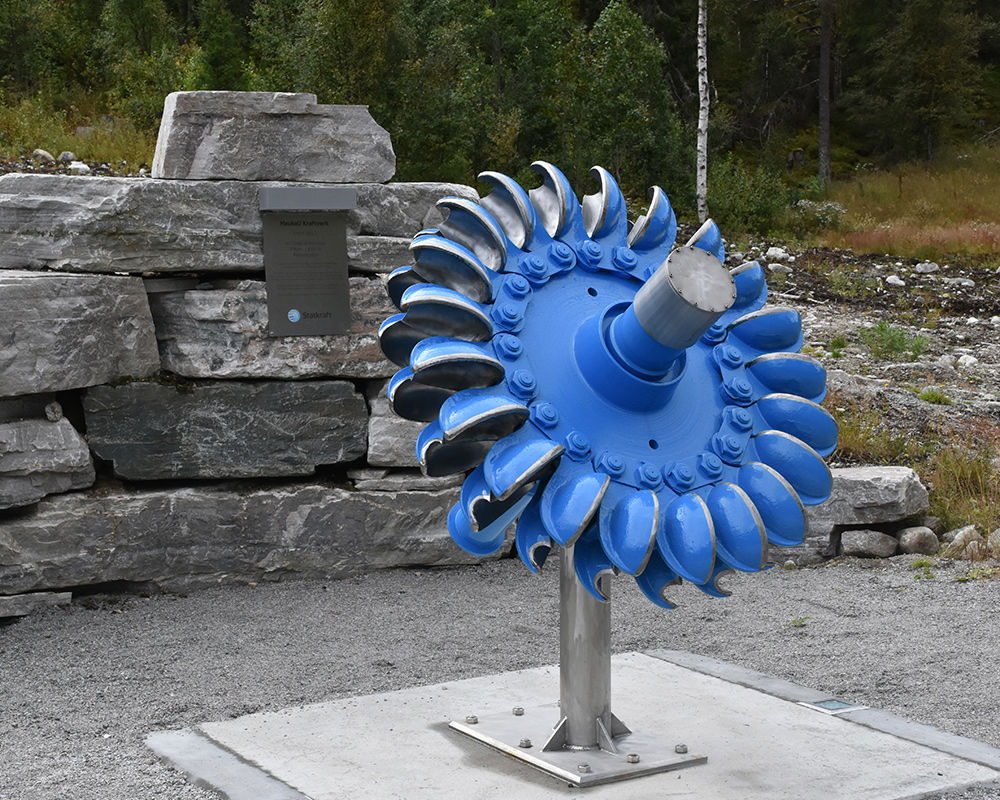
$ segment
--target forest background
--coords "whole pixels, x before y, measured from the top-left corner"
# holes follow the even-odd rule
[[[171,90],[217,89],[315,92],[322,103],[366,103],[377,121],[391,132],[398,159],[397,179],[474,182],[477,171],[492,168],[532,184],[528,165],[537,158],[554,162],[581,188],[593,163],[609,167],[637,207],[653,183],[663,186],[681,217],[695,215],[695,132],[698,110],[696,63],[697,0],[57,0],[4,0],[0,5],[0,157],[23,157],[37,147],[73,147],[80,157],[135,166],[150,161],[163,98]],[[1000,172],[1000,8],[994,0],[707,0],[710,106],[709,211],[719,222],[736,230],[804,235],[844,223],[844,192],[873,200],[879,191],[903,193],[904,177],[920,171],[957,172],[960,186],[964,170]],[[821,87],[829,83],[832,186],[820,175],[817,150]],[[1000,202],[992,214],[963,206],[948,212],[1000,224]]]

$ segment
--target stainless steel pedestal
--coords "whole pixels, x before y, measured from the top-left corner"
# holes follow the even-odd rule
[[[471,713],[464,721],[452,721],[449,727],[566,782],[580,787],[605,783],[706,763],[708,756],[688,754],[679,737],[659,732],[632,732],[610,712],[610,602],[598,602],[580,583],[573,564],[574,549],[572,545],[562,550],[560,585],[560,703],[529,708],[513,707],[509,713],[479,717]],[[602,595],[609,597],[611,575],[601,577]]]

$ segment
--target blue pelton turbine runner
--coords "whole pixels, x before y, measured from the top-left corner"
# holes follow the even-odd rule
[[[824,501],[831,491],[831,474],[823,459],[836,448],[837,424],[819,404],[826,393],[826,372],[816,361],[797,352],[802,344],[801,320],[795,309],[768,305],[764,271],[755,261],[726,270],[723,239],[714,223],[707,222],[686,245],[675,247],[676,219],[662,189],[651,188],[647,211],[630,224],[623,195],[607,169],[591,169],[600,191],[578,201],[566,177],[550,163],[535,162],[542,184],[527,192],[511,178],[491,171],[479,176],[492,188],[479,202],[449,196],[437,202],[446,217],[437,229],[420,231],[411,243],[414,264],[391,273],[386,288],[399,311],[378,330],[382,351],[401,368],[389,383],[388,398],[398,416],[427,423],[416,445],[421,467],[431,477],[469,471],[446,524],[457,545],[472,554],[487,555],[503,547],[507,528],[516,521],[515,549],[529,569],[538,573],[555,543],[561,548],[561,666],[559,711],[536,746],[504,724],[493,734],[484,720],[452,726],[581,786],[704,761],[704,757],[621,754],[630,732],[610,711],[609,602],[612,575],[629,575],[652,603],[671,609],[665,589],[686,580],[711,595],[724,596],[718,577],[731,570],[754,572],[764,569],[768,545],[793,546],[804,541],[806,506]],[[580,753],[590,751],[586,771],[573,768]]]

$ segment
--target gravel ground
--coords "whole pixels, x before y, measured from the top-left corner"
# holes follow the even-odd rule
[[[183,597],[96,595],[0,628],[0,799],[7,800],[215,799],[216,795],[191,786],[144,748],[146,733],[302,704],[552,663],[558,661],[558,570],[551,566],[540,580],[512,560],[473,567],[387,571],[329,583],[307,581],[206,590]],[[885,561],[848,560],[813,568],[730,577],[731,599],[712,599],[685,585],[674,592],[679,609],[667,613],[651,605],[626,580],[617,581],[613,612],[613,647],[616,652],[663,647],[692,651],[742,665],[1000,747],[1000,688],[996,659],[1000,634],[1000,583],[992,579],[957,581],[970,566],[940,562],[922,579],[909,556]],[[996,785],[945,796],[950,800],[999,800]]]

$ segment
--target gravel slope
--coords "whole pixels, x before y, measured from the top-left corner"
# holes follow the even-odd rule
[[[5,800],[145,800],[153,798],[213,799],[216,795],[191,786],[147,751],[142,741],[147,732],[354,694],[362,694],[557,662],[558,578],[554,564],[540,580],[512,560],[474,567],[388,571],[330,583],[310,581],[213,589],[182,597],[95,596],[0,628],[0,799]],[[910,556],[879,562],[847,561],[817,568],[730,577],[731,599],[714,600],[685,585],[674,592],[678,610],[663,613],[620,579],[612,611],[615,652],[661,647],[683,649],[737,663],[1000,747],[1000,683],[996,673],[1000,636],[1000,583],[994,580],[955,581],[969,565],[938,563],[933,578],[916,579]],[[984,787],[947,798],[1000,800],[1000,787]]]

